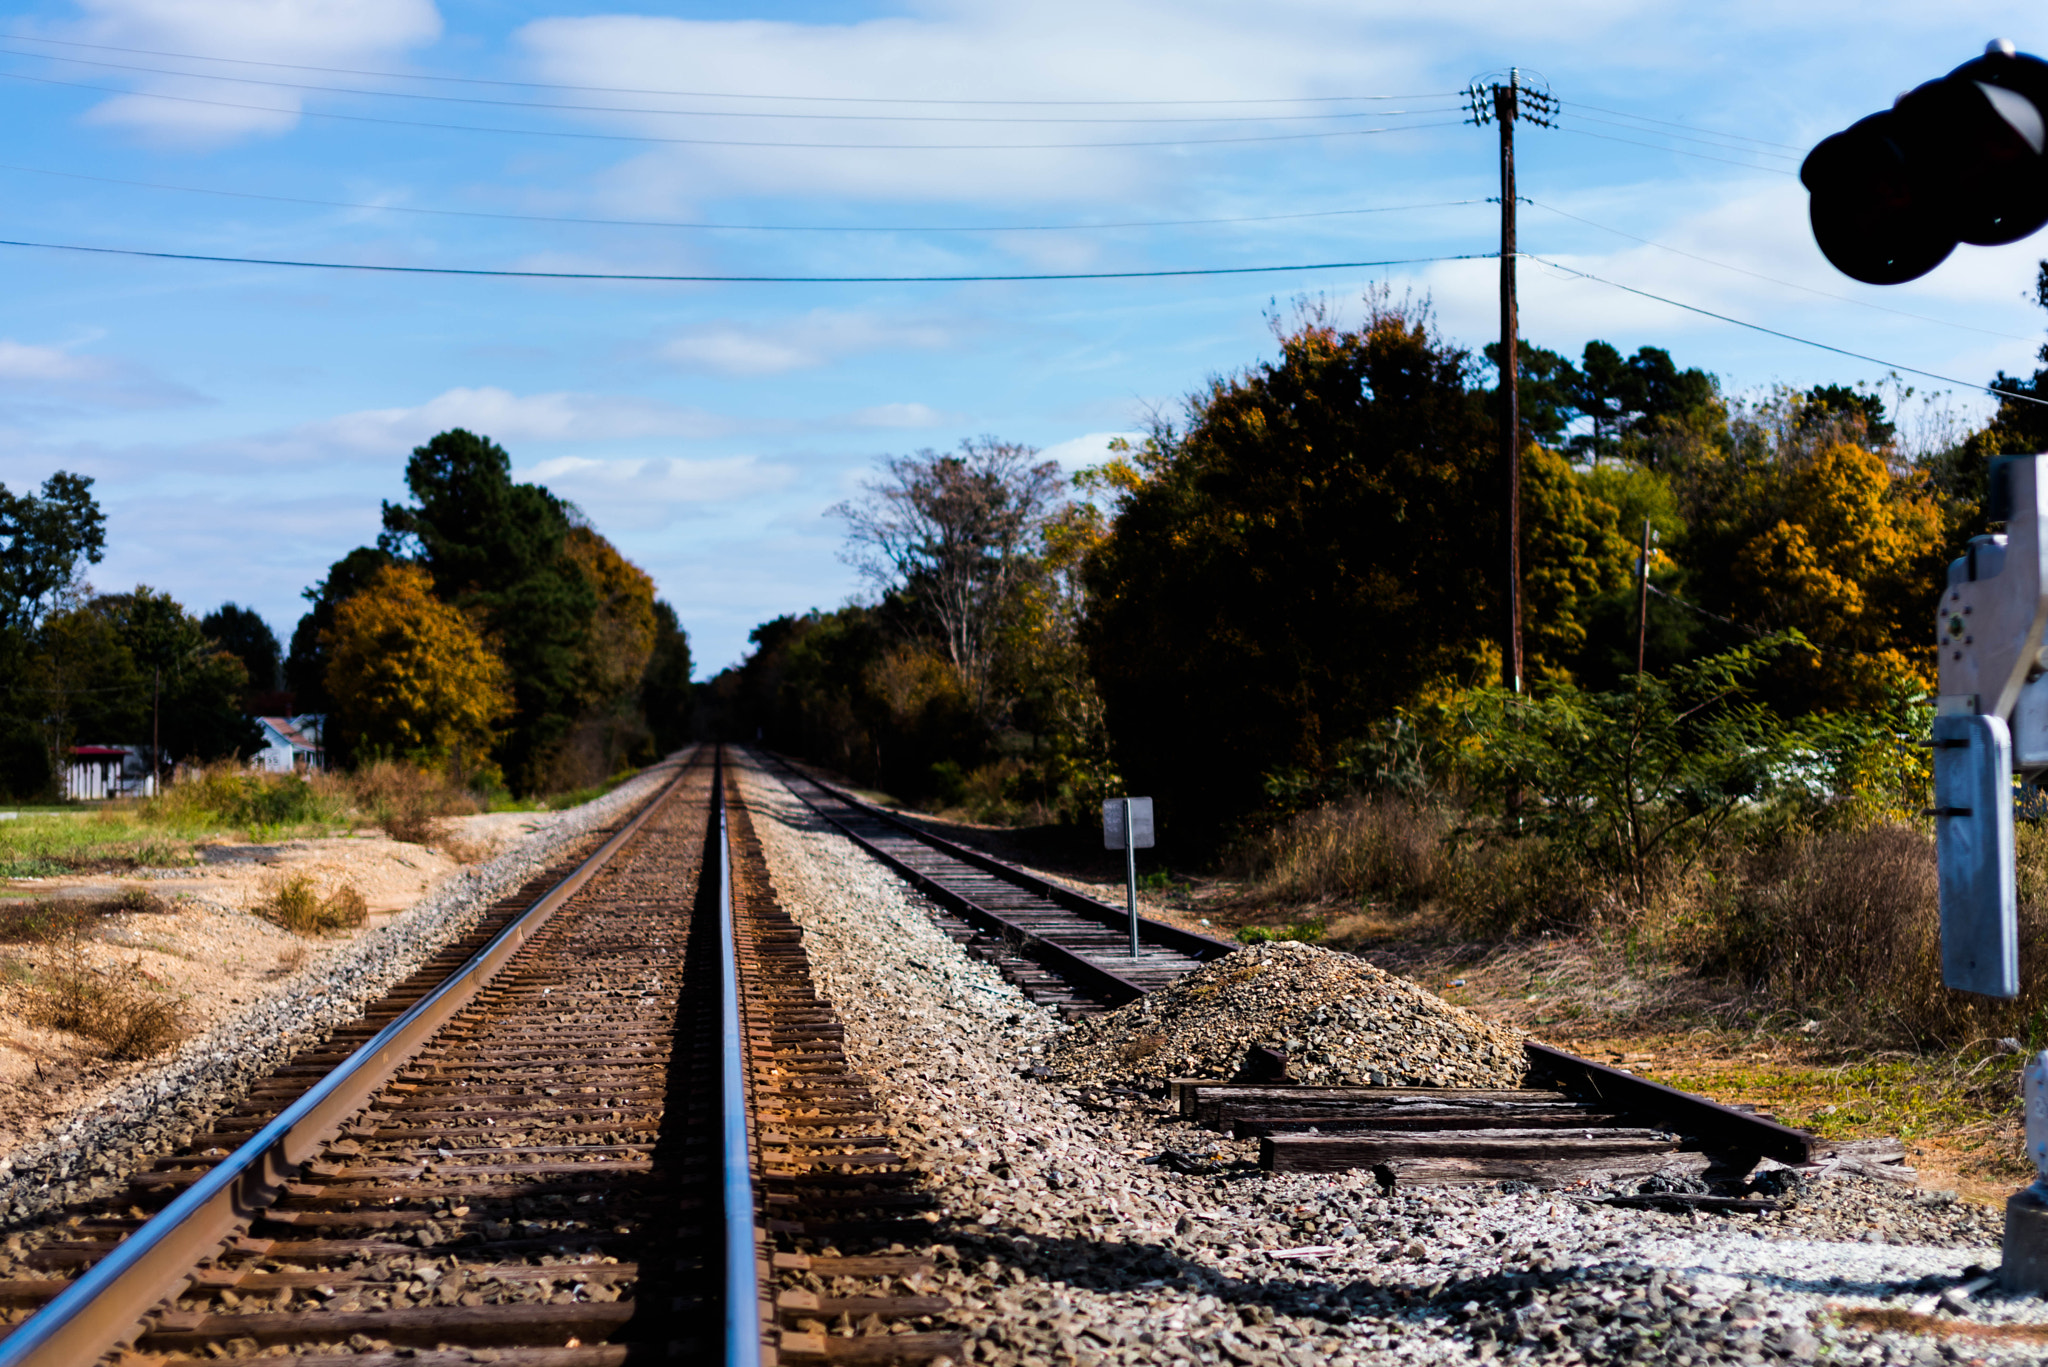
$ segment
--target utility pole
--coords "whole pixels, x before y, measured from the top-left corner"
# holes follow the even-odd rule
[[[1645,666],[1647,626],[1647,612],[1649,560],[1652,536],[1652,521],[1646,517],[1643,525],[1641,551],[1639,561],[1639,627],[1636,681],[1637,690],[1640,694]]]
[[[1556,112],[1556,101],[1546,92],[1521,85],[1518,68],[1509,70],[1507,83],[1473,84],[1467,91],[1472,123],[1496,122],[1499,127],[1499,160],[1501,189],[1500,304],[1501,326],[1499,376],[1502,405],[1500,447],[1504,509],[1504,565],[1502,643],[1503,687],[1519,694],[1524,679],[1521,625],[1520,438],[1519,390],[1516,210],[1517,198],[1513,132],[1517,118],[1548,128]]]

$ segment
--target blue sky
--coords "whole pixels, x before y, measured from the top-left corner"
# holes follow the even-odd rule
[[[1560,128],[1520,130],[1523,249],[1585,272],[1818,341],[1971,381],[2031,366],[2047,320],[2029,301],[2040,243],[1961,251],[1925,280],[1887,291],[1837,276],[1812,247],[1795,167],[1812,142],[2003,38],[2048,51],[2039,6],[1989,4],[1263,3],[1139,0],[645,8],[420,0],[87,0],[8,7],[0,17],[0,238],[153,251],[434,267],[709,275],[878,275],[1130,271],[1457,256],[1497,247],[1495,134],[1462,124],[1456,90],[1518,64],[1564,101]],[[1308,293],[1349,311],[1371,283],[1428,297],[1447,336],[1476,350],[1497,328],[1492,261],[1161,280],[923,284],[633,284],[375,275],[0,248],[0,481],[18,492],[60,467],[94,475],[110,524],[100,587],[152,583],[201,611],[229,598],[257,608],[288,638],[305,586],[374,531],[412,445],[451,425],[488,433],[651,572],[690,630],[701,675],[738,659],[753,624],[784,611],[836,606],[858,590],[826,510],[881,457],[985,433],[1039,445],[1075,468],[1204,381],[1272,353],[1266,316]],[[1588,338],[1659,347],[1718,374],[1729,391],[1883,379],[1884,368],[1744,330],[1526,262],[1521,269],[1524,336],[1575,355]],[[1948,418],[1981,414],[1981,399],[1957,390]],[[1916,405],[1908,427],[1944,421],[1940,402]]]

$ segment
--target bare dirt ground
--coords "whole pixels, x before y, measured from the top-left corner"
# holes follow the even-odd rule
[[[58,956],[78,955],[84,968],[140,981],[173,1006],[182,1035],[199,1035],[261,999],[291,991],[294,980],[345,945],[404,913],[463,865],[489,859],[534,830],[544,814],[504,813],[446,819],[446,837],[433,848],[390,840],[375,830],[267,845],[227,840],[199,846],[196,866],[0,881],[0,899],[83,899],[107,902],[128,893],[147,894],[149,909],[107,915],[76,947],[62,943],[0,945],[0,1153],[14,1150],[82,1109],[149,1062],[115,1060],[77,1034],[39,1027],[27,1017],[38,972],[59,966]],[[301,937],[263,920],[253,911],[284,879],[304,873],[324,897],[349,884],[361,892],[371,912],[366,926],[329,937]]]
[[[1491,944],[1451,943],[1422,921],[1391,919],[1370,912],[1329,918],[1333,947],[1347,948],[1495,1021],[1523,1029],[1548,1043],[1726,1103],[1753,1105],[1783,1121],[1836,1138],[1905,1138],[1923,1187],[1954,1190],[1966,1199],[1998,1205],[2036,1175],[2024,1158],[2016,1055],[1928,1060],[1830,1038],[1825,1023],[1776,1019],[1729,988],[1638,959],[1623,945],[1593,935]],[[936,833],[1117,905],[1126,896],[1121,854],[1102,849],[1094,831],[997,827],[891,806]],[[1326,919],[1294,909],[1259,907],[1238,879],[1189,872],[1141,851],[1139,902],[1144,915],[1227,939],[1243,926],[1283,927],[1294,921]],[[820,778],[851,787],[837,776],[819,770]]]

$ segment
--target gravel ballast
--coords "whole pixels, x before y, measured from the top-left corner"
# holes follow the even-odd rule
[[[585,805],[550,815],[533,835],[485,864],[462,870],[398,918],[327,954],[236,1017],[193,1039],[34,1142],[0,1158],[0,1230],[16,1228],[53,1208],[113,1193],[141,1161],[182,1144],[206,1119],[235,1104],[257,1082],[297,1052],[326,1038],[476,922],[493,900],[513,890],[597,832],[616,824],[675,774],[673,765],[664,763]]]
[[[1297,942],[1279,941],[1246,947],[1202,966],[1178,981],[1114,1011],[1084,1019],[1051,1043],[1044,1063],[1062,1081],[1154,1081],[1164,1077],[1226,1078],[1236,1074],[1254,1043],[1284,1047],[1290,1079],[1307,1084],[1508,1088],[1521,1085],[1526,1071],[1521,1037],[1355,956]]]
[[[1999,1212],[1893,1182],[1769,1174],[1777,1210],[1729,1217],[1602,1206],[1601,1197],[1634,1192],[1641,1182],[1544,1192],[1493,1187],[1403,1188],[1385,1195],[1370,1174],[1270,1175],[1252,1166],[1253,1145],[1192,1128],[1163,1101],[1128,1085],[1031,1081],[1061,1037],[1057,1021],[948,939],[899,881],[818,820],[774,780],[750,768],[741,777],[782,903],[803,926],[814,972],[846,1025],[845,1050],[874,1088],[898,1149],[922,1170],[939,1202],[937,1291],[951,1300],[970,1362],[1036,1367],[1040,1364],[1206,1363],[1280,1367],[1405,1362],[1920,1362],[2041,1359],[2042,1346],[1849,1328],[1836,1313],[1859,1309],[1920,1310],[1998,1260]],[[1989,1289],[1962,1303],[1971,1321],[2048,1324],[2048,1306]]]

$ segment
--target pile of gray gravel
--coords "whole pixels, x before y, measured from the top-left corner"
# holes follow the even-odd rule
[[[1290,1079],[1311,1085],[1513,1087],[1523,1084],[1525,1065],[1521,1036],[1353,956],[1297,942],[1271,942],[1236,951],[1123,1008],[1081,1021],[1048,1046],[1045,1064],[1061,1081],[1149,1081],[1170,1077],[1228,1077],[1236,1074],[1254,1043],[1284,1046]]]
[[[43,1139],[0,1157],[0,1230],[16,1227],[53,1208],[113,1192],[142,1160],[184,1143],[205,1121],[239,1101],[255,1084],[302,1049],[324,1039],[472,926],[492,902],[539,873],[576,843],[617,823],[674,776],[675,767],[665,763],[583,806],[543,816],[534,834],[487,863],[457,873],[410,910],[315,962],[244,1013],[187,1042],[162,1063],[150,1065],[90,1109],[71,1118]]]

